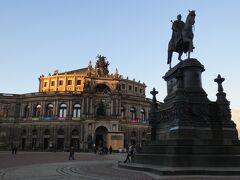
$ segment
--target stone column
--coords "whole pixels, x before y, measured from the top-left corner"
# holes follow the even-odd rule
[[[117,97],[116,102],[116,114],[118,117],[119,113],[119,99]]]
[[[114,101],[115,100],[111,99],[110,112],[111,117],[113,115],[113,111],[114,105],[113,106]]]
[[[57,120],[59,108],[58,100],[55,100],[53,103],[53,108],[54,106],[53,110],[53,114],[54,118],[56,118]]]
[[[71,126],[67,126],[64,130],[65,131],[65,135],[64,138],[65,136],[64,142],[65,148],[68,149],[70,148],[71,132]]]
[[[85,100],[84,96],[83,96],[81,104],[81,115],[82,117],[84,113],[85,116],[85,107],[84,106],[85,102],[84,98]]]
[[[72,101],[71,99],[68,103],[68,115],[67,113],[68,120],[71,120],[73,116],[73,113],[72,106],[73,108]]]
[[[92,112],[93,106],[92,97],[90,97],[89,108],[89,113],[92,117],[92,114],[93,110]]]
[[[34,111],[33,103],[31,101],[29,104],[30,108],[29,111],[29,118],[32,118],[34,113],[33,111]]]
[[[25,103],[22,103],[20,107],[20,118],[23,118],[24,113],[24,109]]]
[[[25,149],[27,149],[31,150],[31,143],[32,137],[31,139],[32,135],[31,129],[32,130],[30,127],[27,127],[26,130],[27,131],[26,134],[25,147]]]
[[[41,109],[40,116],[43,118],[45,115],[45,109],[46,109],[45,105],[45,101],[41,101]]]
[[[87,96],[85,100],[87,101],[85,101],[86,103],[86,112],[88,118],[89,110],[88,106],[89,104],[89,98]]]
[[[122,106],[121,98],[119,98],[119,99],[118,103],[119,101],[118,109],[118,115],[121,115],[121,104]],[[125,106],[125,110],[126,112],[126,108]],[[125,111],[125,115],[126,117],[126,113]]]
[[[53,146],[52,147],[54,151],[57,150],[57,132],[58,128],[55,126],[53,126],[52,129],[52,144]]]
[[[43,127],[38,127],[36,128],[38,132],[36,133],[38,133],[37,136],[37,142],[36,145],[38,149],[38,144],[41,151],[43,151],[44,147],[44,127],[42,126]]]

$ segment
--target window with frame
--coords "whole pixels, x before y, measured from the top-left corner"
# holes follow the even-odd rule
[[[58,135],[64,135],[64,130],[63,129],[59,129],[57,132]]]
[[[132,90],[132,86],[130,84],[129,86],[129,91],[131,91]]]
[[[35,117],[40,117],[41,111],[41,105],[39,104],[35,106],[35,115],[34,113]]]
[[[72,136],[78,136],[79,135],[79,131],[77,129],[73,129],[75,130],[72,130]]]
[[[73,107],[73,117],[75,118],[79,118],[81,114],[81,108],[80,104],[75,104]]]
[[[59,117],[65,118],[67,114],[67,105],[65,104],[61,104],[59,108]]]
[[[52,104],[48,104],[47,106],[46,113],[47,117],[53,117],[53,105]]]
[[[68,80],[67,83],[67,85],[72,85],[72,80]]]
[[[131,118],[130,116],[131,120],[136,120],[136,111],[135,107],[131,107],[130,110],[130,114]]]
[[[51,81],[51,86],[55,86],[55,81]]]
[[[136,86],[135,88],[135,92],[138,92],[138,88]]]
[[[126,85],[124,84],[122,84],[121,87],[124,91],[126,89]]]
[[[114,124],[112,126],[113,131],[116,131],[117,130],[117,126],[118,125]]]
[[[125,108],[122,104],[121,109],[121,117],[124,118],[125,118]]]
[[[140,89],[140,93],[143,93],[143,91],[144,90]]]
[[[141,120],[144,121],[145,121],[145,111],[142,107],[141,112]]]
[[[44,82],[44,87],[47,87],[48,83],[46,82]]]
[[[59,80],[59,86],[62,86],[63,84],[63,80]]]
[[[81,80],[77,80],[76,84],[77,82],[77,85],[81,85]]]
[[[24,109],[24,118],[25,118],[29,117],[30,113],[30,106],[28,105],[26,105]]]

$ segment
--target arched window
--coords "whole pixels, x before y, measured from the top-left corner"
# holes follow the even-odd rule
[[[146,132],[144,132],[146,131],[142,132],[142,137],[143,139],[146,138]]]
[[[72,130],[72,136],[78,136],[79,135],[79,131],[77,129],[73,129],[75,130]]]
[[[63,129],[59,129],[57,132],[58,135],[64,135],[64,130]]]
[[[135,107],[131,107],[130,110],[130,116],[131,120],[136,120],[136,111]]]
[[[23,129],[21,135],[24,136],[28,133],[27,132],[25,128],[24,131]]]
[[[47,115],[46,113],[47,117],[53,117],[53,105],[52,104],[48,104],[47,107],[46,111]]]
[[[80,104],[75,104],[73,107],[73,117],[75,118],[79,118],[81,114],[81,108]]]
[[[50,135],[50,130],[49,129],[45,129],[44,134],[45,135]]]
[[[30,106],[28,105],[26,105],[24,109],[24,118],[30,117],[29,116],[30,110]]]
[[[35,129],[33,130],[32,131],[32,135],[37,135],[37,130]]]
[[[141,111],[141,121],[145,121],[145,109],[142,108]]]
[[[106,116],[106,107],[103,101],[101,100],[98,105],[97,110],[97,116]]]
[[[35,106],[34,113],[35,118],[36,117],[40,117],[41,113],[41,105],[39,104]]]
[[[95,89],[94,87],[95,93],[100,94],[107,94],[111,92],[111,90],[107,85],[103,84],[100,84],[96,85]]]
[[[4,118],[8,117],[8,107],[4,107],[3,110],[3,117],[6,117]]]
[[[137,134],[136,131],[132,131],[131,133],[131,137],[136,137]]]
[[[125,108],[122,104],[121,106],[121,117],[124,118],[125,118]]]
[[[65,118],[67,114],[67,105],[65,104],[61,104],[59,108],[59,117],[61,117]]]

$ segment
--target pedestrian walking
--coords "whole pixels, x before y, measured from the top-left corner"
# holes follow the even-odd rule
[[[132,144],[128,149],[127,156],[124,162],[125,163],[134,161],[133,160],[133,156],[132,158],[133,154],[134,148]],[[131,158],[131,159],[130,160],[130,158]]]
[[[11,149],[12,153],[12,155],[14,155],[15,149],[15,145],[12,145]]]
[[[15,145],[14,150],[14,151],[15,156],[18,150],[18,145]]]
[[[112,146],[110,146],[109,149],[109,153],[112,154]]]
[[[69,160],[71,159],[74,160],[74,154],[75,150],[73,146],[72,145],[70,149]]]

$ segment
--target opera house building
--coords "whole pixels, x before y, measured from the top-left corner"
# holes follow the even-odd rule
[[[59,151],[68,150],[70,146],[75,146],[76,151],[85,151],[92,150],[93,146],[100,147],[108,147],[112,146],[113,150],[117,150],[126,147],[130,144],[141,147],[141,144],[146,140],[146,136],[149,131],[148,118],[148,113],[150,109],[150,100],[146,98],[145,93],[146,85],[140,81],[130,80],[118,74],[118,70],[110,74],[108,70],[108,63],[105,57],[98,55],[94,68],[90,61],[88,67],[80,69],[64,72],[55,72],[46,76],[42,75],[39,78],[39,92],[27,94],[8,94],[4,93],[0,94],[0,149],[8,149],[17,144],[20,150],[32,150],[43,151],[54,150]]]

